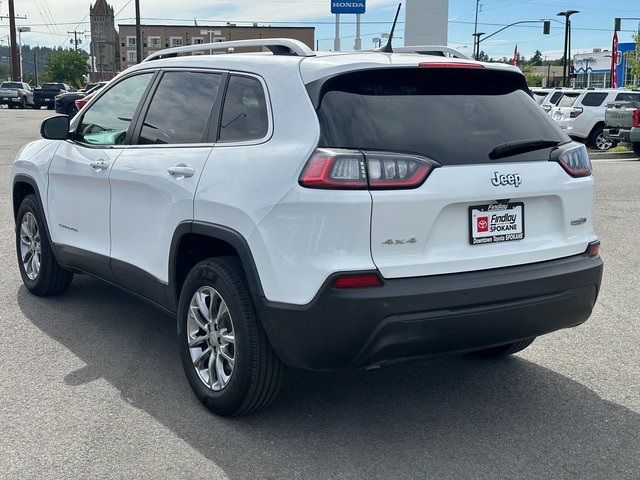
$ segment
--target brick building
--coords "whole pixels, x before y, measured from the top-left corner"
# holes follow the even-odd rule
[[[314,43],[315,27],[261,27],[254,24],[254,26],[238,26],[234,25],[214,26],[142,25],[143,57],[147,56],[151,53],[166,48],[196,44],[225,41],[265,38],[291,38],[300,40],[314,50]],[[136,25],[124,24],[119,24],[119,33],[120,63],[123,70],[137,62],[136,55]]]

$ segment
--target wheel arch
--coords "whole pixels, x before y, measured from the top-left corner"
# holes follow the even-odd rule
[[[606,125],[604,121],[599,121],[595,123],[595,124],[592,128],[589,134],[590,137],[598,128],[604,128],[605,124]]]
[[[35,194],[35,195],[42,209],[43,205],[37,183],[32,177],[21,174],[17,174],[13,181],[12,199],[13,215],[14,220],[17,220],[17,213],[24,198],[30,194]]]
[[[246,277],[248,288],[251,296],[264,296],[263,291],[254,259],[247,241],[239,232],[220,225],[197,222],[186,222],[179,225],[174,234],[171,245],[169,271],[169,289],[167,293],[167,299],[171,310],[176,311],[181,290],[189,271],[199,262],[207,258],[223,256],[235,256],[239,258]]]

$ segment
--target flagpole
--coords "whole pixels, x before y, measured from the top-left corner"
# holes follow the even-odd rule
[[[612,43],[611,65],[610,72],[610,84],[611,88],[617,88],[617,57],[618,43],[617,32],[615,29],[614,32]]]

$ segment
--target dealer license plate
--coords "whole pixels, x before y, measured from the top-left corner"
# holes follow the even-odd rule
[[[469,207],[470,229],[470,242],[472,245],[519,240],[523,240],[525,235],[524,228],[524,204],[521,202],[480,205]]]

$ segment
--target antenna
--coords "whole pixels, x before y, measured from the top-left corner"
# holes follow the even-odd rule
[[[400,3],[399,2],[393,23],[388,37],[387,43],[382,47],[375,50],[378,51],[388,53],[393,53],[392,44],[391,46],[394,31],[397,21],[400,9],[402,4]]]

